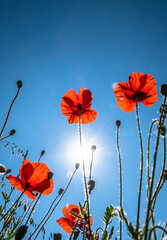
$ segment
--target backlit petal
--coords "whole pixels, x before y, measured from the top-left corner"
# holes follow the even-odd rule
[[[78,92],[79,103],[81,104],[82,108],[84,108],[88,107],[92,104],[91,100],[92,102],[92,96],[91,91],[85,88],[80,88]]]
[[[61,228],[62,226],[63,230],[70,234],[72,233],[72,226],[73,226],[71,222],[67,219],[63,218],[61,218],[57,220],[57,222],[60,226]]]

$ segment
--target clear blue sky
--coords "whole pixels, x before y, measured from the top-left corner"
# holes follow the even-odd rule
[[[28,161],[37,161],[42,149],[46,151],[43,160],[54,173],[54,191],[49,197],[43,196],[35,214],[43,216],[46,210],[46,201],[51,202],[60,187],[64,188],[68,180],[67,173],[74,169],[75,160],[69,152],[70,146],[73,152],[78,135],[77,124],[69,125],[66,118],[61,114],[60,105],[61,99],[66,92],[72,88],[77,92],[80,87],[89,88],[93,93],[93,103],[92,108],[96,110],[98,114],[96,121],[88,125],[82,126],[85,139],[89,138],[97,147],[95,155],[93,170],[93,178],[97,183],[91,197],[91,211],[94,220],[93,231],[99,226],[103,226],[100,216],[104,213],[105,207],[111,203],[115,206],[119,206],[119,179],[118,162],[116,146],[116,131],[115,122],[118,118],[122,121],[120,141],[123,165],[123,203],[130,221],[135,222],[140,160],[139,153],[139,144],[135,112],[127,114],[117,107],[112,87],[115,82],[128,81],[129,74],[133,72],[139,72],[152,74],[157,82],[158,100],[151,109],[140,104],[139,108],[141,124],[144,141],[144,152],[146,157],[148,129],[152,119],[159,116],[159,107],[162,99],[159,93],[159,88],[162,83],[166,83],[167,49],[167,2],[162,0],[158,1],[152,0],[114,0],[102,1],[96,0],[47,0],[24,1],[14,0],[0,0],[0,7],[0,115],[0,127],[3,123],[8,109],[17,89],[16,81],[21,79],[23,83],[23,88],[15,104],[5,131],[4,136],[14,127],[18,133],[10,139],[18,145],[23,150],[29,149]],[[78,171],[66,195],[46,227],[48,231],[63,233],[63,239],[67,236],[55,221],[62,216],[61,210],[67,203],[76,204],[84,201],[83,186],[81,179],[81,172]],[[0,162],[5,164],[7,168],[12,168],[13,175],[17,175],[22,159],[15,154],[11,159],[9,150],[3,149],[4,143],[0,143]],[[156,223],[165,221],[167,214],[166,206],[167,194],[164,186],[157,203]],[[144,221],[146,196],[144,192],[142,203],[143,209],[140,220]],[[161,155],[157,166],[161,167]],[[144,191],[146,182],[144,181]],[[38,220],[34,214],[34,218]]]

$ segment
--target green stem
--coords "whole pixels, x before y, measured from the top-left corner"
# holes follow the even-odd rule
[[[89,204],[89,194],[88,192],[86,179],[85,166],[83,155],[83,152],[82,155],[82,162],[83,170],[84,182],[86,194],[87,209],[88,213],[88,224],[90,235],[91,240],[92,240],[91,231],[90,223],[90,219]],[[82,151],[82,142],[81,127],[81,123],[82,125],[81,120],[81,110],[79,110],[79,135],[80,143],[81,153]]]
[[[10,134],[0,139],[0,141],[1,141],[11,136]]]
[[[153,188],[154,184],[155,173],[156,165],[157,156],[159,144],[160,134],[160,127],[158,127],[158,133],[157,137],[155,150],[153,164],[152,175],[151,179],[151,183],[149,195],[147,209],[147,211],[145,223],[145,230],[144,239],[147,240],[148,229],[149,221],[149,216],[151,208],[152,203],[151,199],[152,199]],[[160,124],[161,126],[161,120],[162,118],[163,108],[160,116],[159,126]],[[163,107],[164,109],[164,106],[166,102],[166,97],[164,97]]]
[[[45,221],[42,225],[37,234],[35,238],[33,239],[35,240],[38,236],[40,232],[48,220],[51,216],[58,205],[66,192],[68,189],[70,185],[75,174],[77,170],[78,169],[75,169],[66,187],[59,200],[52,210],[51,212]],[[31,235],[28,240],[31,240],[31,236],[33,235]],[[33,234],[37,231],[35,230]],[[43,220],[42,221],[43,223]],[[40,224],[41,226],[41,223]]]
[[[117,148],[119,160],[119,164],[120,176],[120,210],[122,207],[122,166],[121,157],[119,143],[119,127],[117,124]],[[122,240],[122,222],[120,219],[120,240]]]
[[[15,97],[14,98],[12,102],[8,111],[7,116],[6,118],[3,126],[0,134],[0,140],[2,136],[2,135],[7,123],[11,110],[14,103],[16,99],[17,98],[20,91],[20,89],[19,87]]]
[[[151,240],[151,235],[153,230],[157,228],[160,229],[167,235],[167,232],[163,227],[159,226],[155,226],[153,227],[152,227],[149,233],[148,240]]]
[[[158,120],[154,120],[151,124],[149,133],[148,142],[147,158],[147,197],[148,199],[148,195],[150,190],[150,180],[149,167],[150,161],[149,163],[150,151],[150,143],[152,130],[154,123],[158,122]]]
[[[25,188],[24,190],[19,197],[15,202],[5,214],[0,220],[1,221],[5,218],[10,211],[18,202],[26,190]]]
[[[138,109],[138,103],[136,103],[136,114],[138,129],[140,141],[140,151],[141,155],[140,168],[140,176],[139,187],[138,202],[137,217],[136,227],[137,237],[138,238],[139,223],[140,213],[141,196],[142,188],[143,172],[143,161],[144,163],[143,154],[143,147],[142,138],[140,126],[139,116]]]

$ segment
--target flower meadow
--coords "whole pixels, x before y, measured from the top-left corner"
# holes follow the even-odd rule
[[[137,206],[135,222],[131,221],[128,216],[128,209],[125,209],[123,199],[123,173],[120,136],[121,122],[118,118],[116,122],[116,138],[119,172],[119,206],[114,206],[112,203],[107,206],[104,213],[99,213],[99,218],[101,215],[102,224],[95,229],[93,225],[94,218],[91,212],[91,203],[92,193],[95,187],[95,182],[92,177],[94,155],[96,148],[95,144],[91,146],[91,159],[88,174],[86,170],[83,150],[83,141],[82,128],[95,121],[99,113],[92,108],[92,102],[96,100],[89,89],[84,88],[80,88],[77,93],[72,89],[68,90],[60,100],[60,106],[62,114],[67,118],[67,124],[75,124],[79,131],[79,145],[81,150],[79,154],[80,164],[76,162],[74,171],[71,175],[67,184],[64,189],[60,188],[57,195],[53,197],[52,204],[47,204],[47,200],[53,193],[54,186],[53,175],[53,170],[42,161],[45,151],[42,150],[38,161],[34,162],[29,159],[28,152],[19,149],[18,152],[22,158],[22,162],[18,170],[18,175],[14,176],[11,169],[7,169],[5,165],[0,164],[0,186],[1,190],[0,213],[0,239],[4,240],[16,239],[14,240],[28,239],[46,239],[47,223],[49,219],[54,217],[55,223],[61,227],[62,232],[58,233],[57,232],[49,233],[49,239],[60,240],[64,239],[63,232],[66,232],[69,236],[68,240],[77,239],[89,240],[132,239],[136,240],[167,239],[167,219],[162,219],[161,224],[157,223],[155,213],[155,207],[160,191],[165,185],[167,179],[166,160],[166,133],[165,120],[167,112],[167,106],[166,102],[167,92],[167,84],[161,85],[160,90],[156,88],[156,82],[154,78],[151,74],[146,74],[133,72],[129,76],[128,82],[120,82],[115,85],[114,90],[115,99],[119,108],[127,114],[134,111],[136,115],[137,129],[139,141],[140,155],[139,182],[136,188],[138,188],[138,194],[137,203],[133,204]],[[146,107],[151,107],[157,100],[157,91],[161,92],[162,103],[159,107],[159,118],[151,121],[148,131],[147,147],[147,157],[144,156],[144,151],[142,131],[140,121],[139,104],[143,104]],[[71,182],[75,180],[75,173],[81,168],[81,181],[83,181],[83,190],[85,197],[82,202],[75,203],[65,202],[63,198],[65,194],[68,196],[68,189],[70,189]],[[17,132],[13,129],[6,135],[6,126],[10,117],[13,106],[18,97],[23,85],[21,81],[17,81],[17,92],[9,108],[8,112],[0,133],[0,143],[7,147],[10,143],[9,139]],[[42,212],[42,216],[36,224],[36,218],[35,211],[36,207],[40,208],[40,198],[46,198],[46,202],[47,212]],[[145,219],[141,218],[143,194],[145,190],[147,198],[145,208]],[[160,174],[156,178],[157,161],[161,161],[161,169]],[[117,219],[119,231],[115,231],[115,227],[113,223],[113,219]],[[55,219],[56,211],[62,211],[62,217]],[[156,128],[156,140],[153,144],[151,138],[154,132]],[[143,187],[143,182],[144,176],[147,180],[147,185]],[[160,151],[163,155],[162,159],[157,158]],[[63,209],[58,208],[61,201],[64,205]],[[17,147],[15,142],[12,151],[14,152]],[[18,198],[15,198],[15,192],[19,192]]]

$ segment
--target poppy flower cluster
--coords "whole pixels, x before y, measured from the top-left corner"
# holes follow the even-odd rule
[[[117,83],[114,89],[115,96],[117,101],[117,105],[124,111],[128,113],[133,111],[135,108],[137,102],[141,102],[146,106],[152,106],[157,100],[156,84],[155,80],[151,74],[147,74],[139,73],[134,72],[129,75],[129,81],[127,82],[121,82]]]
[[[20,190],[31,199],[35,199],[36,198],[35,193],[41,193],[45,195],[49,195],[52,191],[54,186],[53,180],[52,178],[48,181],[48,175],[50,172],[50,171],[46,164],[38,162],[38,163],[28,161],[26,158],[23,162],[22,166],[20,166],[20,172],[19,170],[20,178],[9,175],[5,177],[9,180],[10,184],[18,190]],[[45,190],[44,188],[45,186]]]
[[[82,217],[79,206],[71,204],[72,205],[68,205],[68,209],[67,207],[64,207],[62,210],[64,217],[61,218],[57,220],[57,222],[63,229],[65,231],[70,234],[72,233],[73,228],[77,222],[76,228],[77,227],[78,227],[82,230],[85,230],[83,229],[84,223],[83,225],[83,220],[79,219],[71,214],[70,212],[76,213],[76,214],[81,216]],[[92,217],[90,214],[90,226],[92,226],[93,220],[92,221]],[[89,234],[87,230],[86,232],[86,236],[89,240]]]
[[[61,110],[63,115],[68,116],[68,123],[72,124],[73,123],[79,123],[79,117],[80,115],[81,123],[84,124],[90,123],[92,122],[96,119],[97,115],[97,113],[95,110],[91,109],[92,101],[92,96],[91,91],[85,88],[80,88],[77,95],[73,89],[71,89],[66,93],[62,99],[61,104]]]

